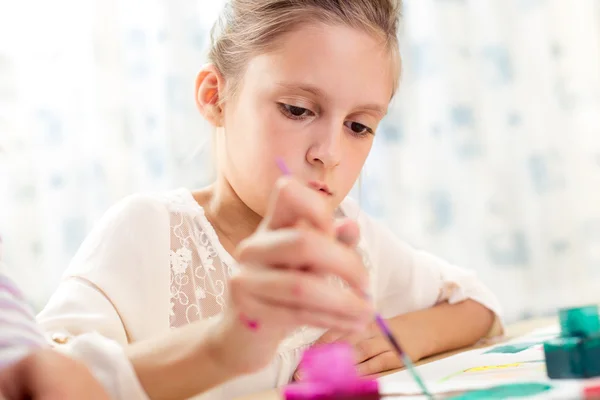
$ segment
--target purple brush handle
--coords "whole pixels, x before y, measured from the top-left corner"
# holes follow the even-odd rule
[[[291,172],[285,163],[282,158],[277,158],[276,161],[278,167],[282,174],[286,176],[291,176]]]

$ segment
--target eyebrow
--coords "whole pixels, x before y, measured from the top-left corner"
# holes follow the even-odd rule
[[[277,85],[291,90],[299,90],[304,92],[309,93],[317,97],[325,98],[327,97],[324,92],[317,87],[309,84],[294,83],[284,82],[277,82]],[[383,107],[380,105],[373,103],[369,104],[361,105],[358,109],[377,112],[383,116],[387,115],[387,107]]]
[[[326,97],[322,90],[321,90],[315,86],[308,84],[293,83],[285,82],[277,82],[277,85],[283,87],[287,89],[296,90],[300,90],[314,95],[318,97]]]

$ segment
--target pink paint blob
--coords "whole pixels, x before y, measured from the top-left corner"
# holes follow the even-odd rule
[[[317,346],[307,350],[304,354],[300,366],[300,373],[303,378],[302,382],[289,384],[284,390],[284,399],[289,400],[372,400],[379,399],[379,389],[377,380],[360,378],[355,367],[353,349],[348,343],[335,343]]]

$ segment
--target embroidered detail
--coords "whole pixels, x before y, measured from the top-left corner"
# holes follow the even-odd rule
[[[170,260],[172,271],[177,275],[184,274],[188,268],[191,258],[192,252],[186,247],[181,247],[175,251],[170,250]]]

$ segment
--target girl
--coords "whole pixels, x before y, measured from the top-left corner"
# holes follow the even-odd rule
[[[372,144],[377,126],[386,113],[399,81],[400,63],[397,38],[400,5],[394,0],[231,0],[214,28],[209,64],[201,69],[196,81],[196,103],[202,115],[216,127],[218,177],[212,186],[194,191],[183,189],[163,194],[134,195],[113,207],[85,241],[68,269],[62,283],[38,319],[57,344],[69,341],[72,336],[94,330],[125,345],[186,325],[201,325],[204,334],[190,339],[190,345],[210,343],[212,350],[203,367],[216,383],[237,377],[207,393],[203,399],[226,399],[287,384],[292,376],[303,350],[323,336],[322,341],[347,340],[356,345],[358,369],[366,375],[401,366],[376,328],[361,329],[373,314],[361,293],[369,291],[376,307],[414,359],[472,344],[485,336],[500,333],[497,318],[499,308],[495,297],[470,273],[408,246],[366,215],[347,196],[358,177]],[[280,156],[290,168],[294,179],[281,178],[275,162]],[[169,381],[165,376],[150,384],[161,385]]]

